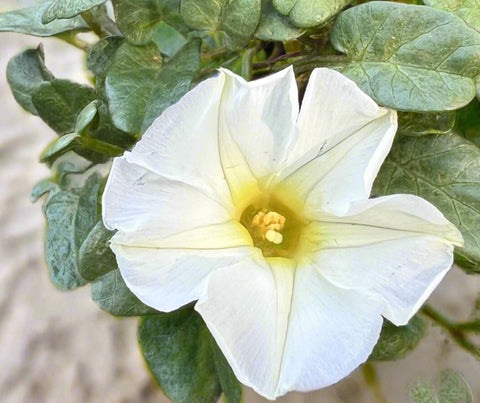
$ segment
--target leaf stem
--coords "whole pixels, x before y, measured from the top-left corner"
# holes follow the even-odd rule
[[[480,348],[472,343],[470,340],[468,340],[463,329],[458,325],[449,320],[448,318],[427,304],[422,309],[422,313],[428,317],[439,326],[446,330],[455,342],[461,347],[473,355],[480,360]]]
[[[289,53],[280,55],[262,62],[254,63],[253,66],[255,68],[269,67],[278,62],[288,60],[286,59],[296,58],[301,56],[305,54],[305,51],[298,51],[300,52]]]
[[[104,6],[102,6],[86,11],[81,14],[82,17],[92,30],[99,38],[103,38],[109,36],[120,36],[121,34],[115,22],[109,18],[106,10]]]
[[[220,47],[202,55],[201,60],[202,64],[207,64],[212,62],[219,58],[220,58],[224,55],[230,51],[225,47]]]
[[[254,57],[256,53],[258,53],[263,46],[263,45],[264,44],[260,43],[255,46],[250,48],[245,51],[242,57],[242,77],[249,81],[252,79],[253,75],[253,66],[255,65],[253,62]]]
[[[281,55],[275,59],[271,59],[264,62],[254,64],[254,74],[260,74],[277,72],[285,68],[285,65],[290,64],[294,67],[296,74],[299,74],[311,71],[318,67],[333,66],[346,64],[351,60],[345,55],[327,55],[307,56],[302,58],[300,57],[306,53],[304,51]],[[300,58],[293,61],[289,60],[295,58]]]
[[[118,156],[123,154],[125,150],[120,147],[97,139],[89,136],[82,136],[79,140],[81,145],[88,148],[93,151],[98,153],[109,157],[113,157]]]
[[[76,34],[72,34],[72,33],[67,32],[57,35],[57,38],[61,39],[70,44],[86,52],[90,50],[91,46],[89,43],[79,38]]]
[[[339,65],[346,64],[351,60],[345,55],[316,55],[318,56],[307,57],[299,60],[292,63],[297,74],[306,72],[311,71],[315,68],[320,67]]]

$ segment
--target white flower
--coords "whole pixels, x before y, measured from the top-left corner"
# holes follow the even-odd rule
[[[395,111],[379,107],[351,81],[333,70],[314,69],[299,112],[297,88],[292,68],[250,83],[223,69],[218,76],[202,82],[156,120],[131,152],[115,159],[103,198],[104,222],[108,228],[118,230],[111,245],[126,284],[142,302],[161,311],[171,311],[198,299],[196,306],[239,380],[271,400],[291,390],[310,391],[337,382],[366,360],[377,341],[382,324],[382,315],[397,325],[405,325],[445,275],[452,263],[453,245],[462,245],[461,233],[430,203],[413,195],[397,195],[368,199],[374,179],[391,146],[397,125]]]

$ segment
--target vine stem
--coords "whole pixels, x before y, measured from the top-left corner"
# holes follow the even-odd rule
[[[466,336],[464,331],[442,314],[429,305],[427,303],[422,309],[422,313],[428,317],[439,326],[446,330],[447,332],[458,345],[473,355],[480,360],[480,348],[468,340]]]
[[[387,403],[387,400],[381,388],[380,382],[374,366],[371,362],[366,362],[362,367],[362,371],[367,385],[372,391],[374,396],[377,403]]]

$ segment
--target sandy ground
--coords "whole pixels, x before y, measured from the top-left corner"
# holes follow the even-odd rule
[[[0,129],[0,253],[0,402],[119,402],[167,402],[165,398],[151,380],[145,368],[136,343],[136,319],[119,320],[103,312],[91,301],[89,285],[75,292],[63,293],[55,289],[49,280],[43,257],[44,220],[39,203],[32,205],[29,199],[30,188],[48,175],[48,170],[37,162],[39,153],[56,136],[40,120],[25,113],[14,101],[5,79],[6,64],[11,57],[25,48],[44,44],[48,67],[59,77],[86,82],[81,52],[54,39],[42,39],[13,34],[0,34]],[[405,359],[392,363],[376,364],[381,387],[389,402],[408,402],[408,388],[416,379],[432,379],[441,369],[448,368],[461,372],[471,385],[475,396],[480,397],[480,363],[448,340],[438,328],[430,328],[428,335],[417,349]],[[466,319],[480,290],[480,277],[469,277],[454,268],[433,296],[431,302],[453,317]],[[361,370],[357,370],[354,374],[333,387],[310,394],[292,393],[278,400],[285,403],[330,402],[366,403],[375,401],[371,391],[366,385]],[[244,403],[267,402],[248,389],[244,396]],[[0,11],[18,8],[21,1],[1,0]]]

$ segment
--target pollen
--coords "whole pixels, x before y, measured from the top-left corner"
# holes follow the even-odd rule
[[[273,211],[262,210],[255,215],[252,220],[252,225],[258,229],[263,240],[266,240],[275,244],[281,244],[283,240],[283,236],[280,231],[282,231],[285,225],[286,220],[285,217],[278,213]]]

